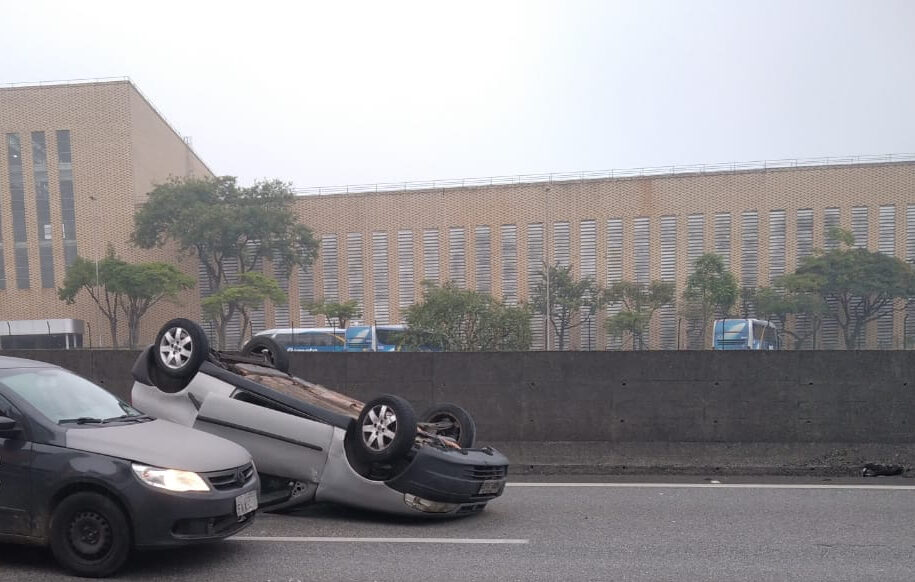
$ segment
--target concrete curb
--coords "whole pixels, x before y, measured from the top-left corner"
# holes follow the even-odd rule
[[[915,466],[915,443],[853,445],[840,443],[684,443],[534,442],[494,442],[489,444],[504,453],[511,461],[510,473],[518,475],[542,474],[599,475],[736,475],[763,476],[861,476],[862,467],[867,463],[902,465],[907,471]]]

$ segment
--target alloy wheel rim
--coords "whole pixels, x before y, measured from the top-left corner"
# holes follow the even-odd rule
[[[397,427],[397,419],[393,409],[384,404],[380,404],[371,408],[365,418],[362,425],[362,434],[363,440],[367,447],[374,451],[382,451],[389,447],[395,438]]]
[[[190,334],[186,329],[179,327],[175,327],[166,331],[161,340],[159,346],[160,356],[164,365],[170,369],[176,370],[181,368],[187,364],[191,357],[193,349],[193,340]]]

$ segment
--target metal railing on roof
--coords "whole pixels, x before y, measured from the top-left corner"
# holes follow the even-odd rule
[[[20,87],[62,85],[73,85],[84,84],[103,83],[123,81],[131,82],[130,78],[126,76],[119,76],[115,77],[88,78],[80,79],[52,80],[46,81],[24,82],[0,83],[0,87],[8,87],[13,88]]]
[[[761,170],[890,163],[915,161],[915,154],[886,154],[876,155],[788,159],[710,164],[678,165],[597,171],[587,171],[453,179],[425,181],[395,182],[338,186],[296,188],[295,193],[301,196],[404,191],[506,185],[514,185],[606,179],[706,174]]]

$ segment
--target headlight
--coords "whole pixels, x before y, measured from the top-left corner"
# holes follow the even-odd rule
[[[448,513],[457,509],[459,504],[432,501],[409,494],[404,494],[404,500],[405,504],[414,509],[429,513]]]
[[[165,469],[137,464],[133,464],[132,469],[139,479],[151,486],[175,492],[205,492],[211,489],[198,473],[172,469]]]

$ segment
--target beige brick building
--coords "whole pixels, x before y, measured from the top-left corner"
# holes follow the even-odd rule
[[[129,80],[115,81],[0,87],[0,320],[70,318],[84,320],[91,327],[92,344],[111,345],[107,323],[87,296],[80,296],[76,305],[68,306],[56,297],[67,267],[77,255],[91,260],[103,256],[109,242],[128,261],[175,260],[173,251],[139,251],[128,244],[136,204],[141,203],[153,184],[174,176],[211,175],[208,168]],[[196,289],[179,298],[185,308],[160,304],[143,321],[143,333],[146,338],[177,309],[198,311],[199,298]],[[184,264],[185,271],[196,276],[196,264]],[[120,339],[126,340],[126,323],[119,332]]]
[[[675,282],[681,292],[693,261],[704,252],[718,252],[745,286],[767,285],[773,277],[794,271],[800,258],[827,244],[825,234],[834,224],[851,229],[860,245],[915,261],[915,162],[910,158],[872,158],[746,169],[723,167],[661,170],[652,175],[539,177],[540,182],[449,187],[381,192],[333,193],[310,189],[297,201],[301,219],[315,230],[323,247],[312,272],[297,274],[297,296],[358,299],[365,307],[366,321],[398,322],[404,309],[419,297],[421,280],[454,280],[467,287],[490,292],[508,301],[525,301],[545,262],[572,265],[578,277],[592,276],[604,286],[621,279],[643,282],[657,279]],[[672,349],[689,345],[686,326],[672,306],[655,314],[650,347]],[[620,345],[603,332],[604,315],[574,331],[569,339],[576,349],[604,349]],[[903,313],[872,324],[866,343],[871,347],[901,347]],[[836,327],[826,325],[816,345],[831,348],[839,345]],[[320,323],[300,310],[297,323],[283,309],[279,325]],[[534,324],[537,347],[545,344],[542,324]]]
[[[400,322],[405,308],[420,298],[421,280],[452,281],[511,302],[525,301],[545,262],[572,265],[577,276],[592,277],[605,286],[622,279],[644,282],[657,279],[675,282],[681,292],[693,261],[704,252],[720,253],[744,285],[764,285],[795,268],[800,258],[826,245],[825,233],[833,224],[852,229],[860,245],[915,261],[915,157],[897,157],[661,170],[450,182],[397,187],[302,190],[296,210],[322,243],[319,257],[311,269],[272,273],[290,290],[288,304],[267,306],[252,317],[255,328],[320,325],[324,322],[301,309],[303,299],[357,299],[364,307],[363,321]],[[87,297],[71,307],[56,299],[66,266],[77,254],[90,259],[100,256],[109,242],[129,261],[170,260],[196,276],[200,268],[190,260],[179,262],[174,250],[139,251],[128,244],[133,214],[153,184],[173,176],[210,176],[208,168],[129,81],[0,88],[0,319],[77,318],[90,323],[95,344],[109,345],[106,323]],[[656,313],[649,345],[673,350],[689,344],[686,326],[673,306]],[[198,288],[183,295],[179,305],[162,304],[143,321],[142,340],[150,342],[160,324],[171,316],[200,314],[199,295],[207,292],[205,280]],[[571,333],[570,344],[579,349],[606,349],[620,346],[602,330],[606,313]],[[866,339],[869,347],[901,347],[904,313],[873,323]],[[838,346],[837,329],[827,326],[817,340],[819,346]],[[546,345],[542,322],[534,322],[537,348]]]

